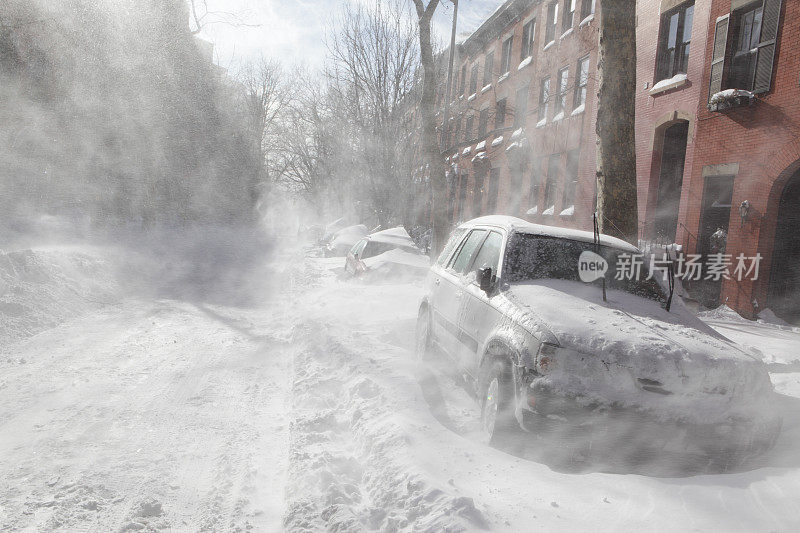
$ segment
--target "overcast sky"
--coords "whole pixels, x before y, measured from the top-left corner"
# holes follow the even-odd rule
[[[320,67],[325,53],[324,36],[335,14],[348,2],[368,2],[372,0],[207,0],[209,11],[223,11],[235,13],[239,19],[252,26],[236,27],[224,24],[211,24],[206,26],[200,36],[214,43],[216,61],[223,67],[230,68],[243,61],[263,54],[268,57],[277,57],[289,62],[299,62],[313,68]],[[504,1],[502,0],[460,0],[458,33],[462,34],[471,32]],[[453,7],[449,0],[442,0],[435,18],[435,26],[441,42],[446,43],[449,38]],[[408,0],[409,10],[413,10],[412,3]]]

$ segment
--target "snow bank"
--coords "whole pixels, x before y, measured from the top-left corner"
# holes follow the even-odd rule
[[[98,248],[66,248],[32,249],[12,252],[0,252],[0,348],[21,339],[53,327],[66,320],[118,301],[120,291],[111,262],[104,258]]]

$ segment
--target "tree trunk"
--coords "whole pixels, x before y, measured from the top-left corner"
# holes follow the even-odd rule
[[[436,71],[431,38],[431,18],[438,2],[431,0],[423,14],[420,14],[420,0],[415,0],[419,17],[419,34],[421,61],[424,74],[420,107],[422,115],[422,132],[423,158],[428,167],[428,171],[433,198],[431,203],[432,223],[432,235],[431,250],[433,257],[443,248],[449,234],[450,226],[450,221],[447,216],[447,209],[446,170],[443,157],[440,151],[436,131],[435,105]]]
[[[635,118],[636,62],[636,0],[604,0],[602,4],[599,43],[598,75],[599,79],[597,122],[597,209],[601,232],[621,238],[636,245],[638,237],[637,191],[634,125]]]

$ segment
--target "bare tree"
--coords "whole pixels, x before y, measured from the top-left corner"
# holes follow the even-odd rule
[[[422,94],[420,101],[420,107],[422,118],[422,137],[424,160],[428,166],[433,197],[432,202],[432,251],[437,254],[443,247],[448,236],[450,223],[447,217],[446,169],[439,147],[436,131],[435,104],[436,78],[436,65],[431,37],[431,21],[440,0],[429,0],[426,6],[422,0],[413,0],[418,18],[418,31],[421,63],[423,70]]]
[[[192,34],[200,33],[206,26],[214,24],[224,24],[235,27],[258,27],[259,25],[246,22],[244,16],[233,12],[221,10],[211,10],[209,9],[207,0],[189,0],[190,20],[190,29]]]
[[[638,237],[636,166],[634,131],[635,109],[635,76],[622,74],[635,72],[636,63],[635,0],[603,0],[601,15],[598,70],[599,84],[597,122],[597,168],[598,212],[600,228],[603,233],[613,235],[635,244]]]
[[[413,22],[406,16],[399,0],[385,1],[376,0],[370,4],[351,4],[345,7],[336,21],[336,27],[328,43],[330,58],[327,74],[333,108],[343,123],[351,126],[349,140],[356,164],[351,168],[360,183],[361,195],[369,204],[371,212],[362,215],[374,215],[381,226],[395,223],[408,206],[398,205],[397,190],[406,186],[410,176],[401,172],[403,121],[399,119],[406,99],[414,87],[414,75],[418,67],[416,47],[416,33]]]
[[[262,56],[254,62],[244,66],[238,76],[238,81],[242,89],[244,100],[243,104],[253,157],[260,163],[256,180],[261,186],[268,185],[271,178],[270,173],[271,157],[281,144],[282,118],[283,114],[290,102],[292,92],[289,87],[285,73],[278,62]]]

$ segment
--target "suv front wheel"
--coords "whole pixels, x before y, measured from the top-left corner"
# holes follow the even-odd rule
[[[506,364],[501,361],[495,361],[489,368],[482,382],[480,402],[481,408],[481,427],[490,445],[495,446],[507,444],[508,438],[518,434],[519,427],[514,414],[514,403],[513,380],[511,371]]]

